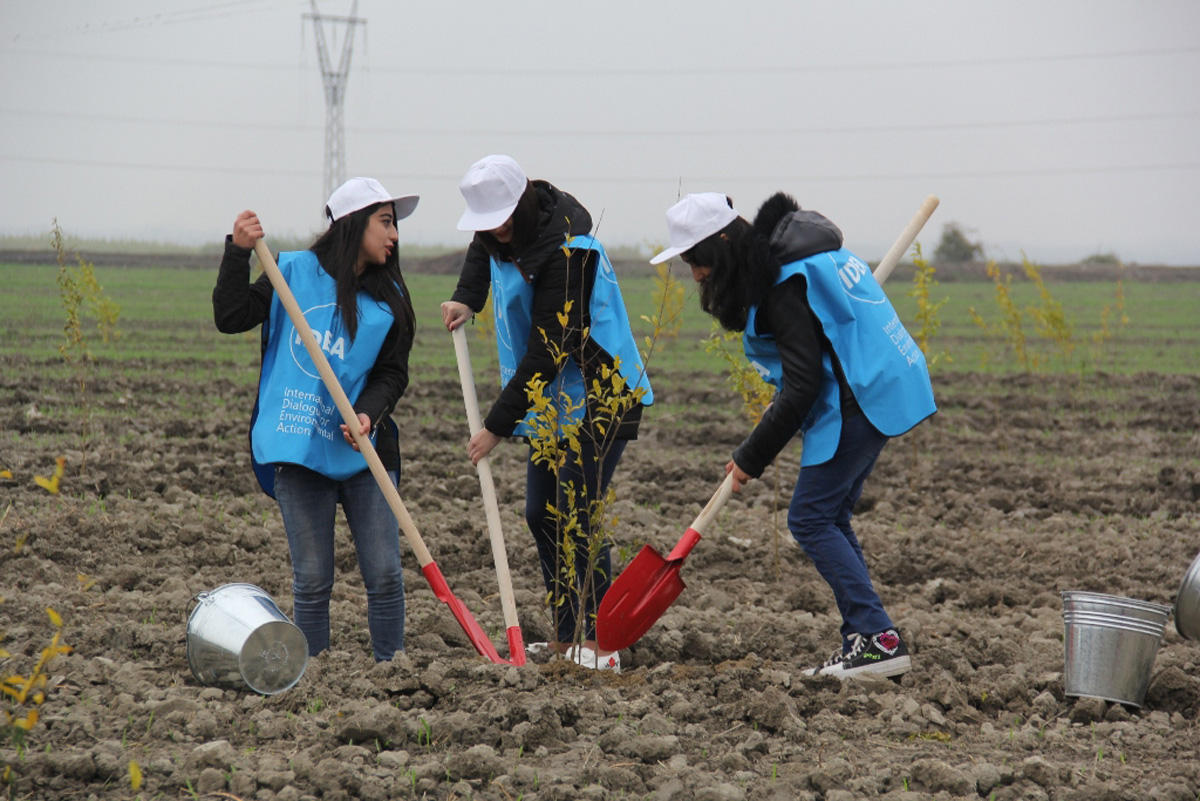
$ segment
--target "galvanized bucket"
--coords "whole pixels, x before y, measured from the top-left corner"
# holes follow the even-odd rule
[[[1164,605],[1105,594],[1065,590],[1062,594],[1064,606],[1065,640],[1064,691],[1066,695],[1093,697],[1141,708],[1150,681],[1152,668],[1171,609]]]
[[[1189,639],[1200,639],[1200,554],[1199,552],[1190,565],[1181,583],[1177,596],[1175,607],[1175,623],[1178,633],[1182,636]]]
[[[196,605],[189,614],[187,629],[187,659],[193,674],[200,683],[245,686],[264,695],[274,694],[292,687],[302,675],[308,660],[307,639],[262,589],[252,584],[234,583],[195,596]]]

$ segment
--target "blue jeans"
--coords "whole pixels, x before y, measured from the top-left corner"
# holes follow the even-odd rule
[[[789,529],[833,591],[842,619],[843,652],[849,650],[849,634],[856,633],[869,636],[894,627],[870,579],[861,547],[851,526],[852,510],[862,493],[863,485],[888,439],[882,434],[861,413],[843,420],[838,448],[830,461],[818,465],[801,468],[788,513]]]
[[[405,596],[401,564],[398,523],[369,469],[340,482],[298,465],[278,464],[275,470],[275,489],[289,543],[293,571],[294,621],[306,636],[310,655],[316,655],[330,646],[329,606],[334,577],[334,525],[337,505],[341,504],[354,541],[359,567],[367,593],[367,618],[375,660],[391,660],[395,652],[404,648]],[[396,473],[388,472],[394,482]]]
[[[584,640],[595,640],[595,613],[611,583],[610,549],[607,540],[594,544],[589,555],[589,540],[594,533],[588,512],[591,502],[604,496],[626,444],[626,440],[614,440],[601,460],[593,443],[583,441],[581,451],[582,469],[572,453],[557,476],[544,466],[534,465],[531,448],[527,469],[525,517],[537,548],[545,585],[551,596],[556,638],[559,642],[573,642],[581,632]],[[572,558],[564,553],[561,525],[548,505],[568,516],[573,508],[579,524],[579,531],[570,535],[574,553]],[[568,582],[569,568],[568,559],[573,563],[575,580]],[[573,483],[573,499],[568,496],[568,483]]]

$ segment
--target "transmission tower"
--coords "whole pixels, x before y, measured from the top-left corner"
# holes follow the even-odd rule
[[[312,18],[322,77],[326,106],[325,149],[324,171],[325,199],[345,180],[345,150],[343,112],[346,87],[353,47],[355,26],[365,24],[366,20],[355,16],[357,0],[352,3],[349,16],[320,15],[315,0],[311,0],[312,14],[303,16]],[[345,30],[341,42],[341,51],[336,67],[331,61],[323,26],[325,22]]]

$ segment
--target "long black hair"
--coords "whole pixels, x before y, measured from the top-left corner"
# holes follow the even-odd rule
[[[383,265],[368,264],[360,275],[355,272],[362,241],[370,217],[384,204],[378,203],[351,213],[333,222],[325,232],[319,236],[309,248],[317,257],[322,267],[336,282],[337,309],[352,340],[356,336],[358,320],[357,291],[363,290],[376,300],[387,304],[393,313],[402,338],[411,347],[415,331],[415,315],[408,290],[398,263],[398,252],[394,248]]]
[[[788,214],[800,208],[794,199],[780,191],[766,200],[759,209],[752,225],[740,216],[684,253],[682,257],[686,263],[711,268],[710,276],[701,283],[700,294],[701,308],[716,318],[726,330],[744,331],[750,307],[762,306],[779,276],[780,263],[770,250],[770,237],[777,223]],[[732,200],[726,199],[732,208]]]

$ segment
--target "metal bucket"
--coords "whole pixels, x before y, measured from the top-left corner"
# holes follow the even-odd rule
[[[1175,607],[1175,623],[1178,633],[1182,636],[1189,639],[1200,639],[1200,552],[1192,562],[1181,583],[1177,596]]]
[[[1131,706],[1141,707],[1149,684],[1152,668],[1171,609],[1165,605],[1104,594],[1065,590],[1062,594],[1064,605],[1065,640],[1064,691],[1066,695],[1094,697]]]
[[[209,592],[199,593],[195,598],[197,604],[189,614],[187,629],[187,660],[194,676],[203,684],[244,685],[266,696],[291,688],[302,675],[308,660],[307,639],[263,590],[253,584],[235,583],[221,586]]]

